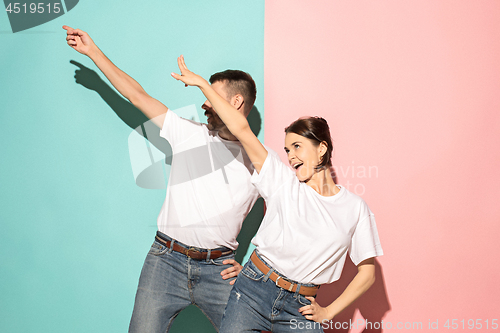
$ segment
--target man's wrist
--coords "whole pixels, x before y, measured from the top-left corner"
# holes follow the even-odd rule
[[[100,55],[98,54],[102,54],[103,53],[99,51],[101,50],[94,44],[89,50],[86,55],[92,60],[95,61],[95,59]]]

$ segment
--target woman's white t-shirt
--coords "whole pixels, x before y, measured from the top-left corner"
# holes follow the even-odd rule
[[[327,197],[322,196],[305,183],[299,181],[294,172],[281,161],[277,153],[267,148],[268,154],[260,173],[254,172],[251,180],[265,200],[267,208],[265,216],[257,233],[252,242],[256,247],[259,255],[279,273],[296,282],[319,284],[330,283],[339,279],[348,252],[355,266],[367,258],[379,256],[383,254],[379,239],[374,216],[363,199],[340,186],[337,195]]]

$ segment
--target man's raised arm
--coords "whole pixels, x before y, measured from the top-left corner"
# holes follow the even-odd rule
[[[147,94],[140,84],[113,64],[96,45],[87,33],[81,30],[72,28],[67,26],[62,26],[67,32],[67,41],[68,45],[80,53],[88,56],[102,72],[116,89],[136,107],[140,110],[160,128],[163,126],[164,118],[168,108],[160,102]]]

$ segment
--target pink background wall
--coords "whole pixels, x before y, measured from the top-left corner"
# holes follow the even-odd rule
[[[338,1],[268,0],[266,4],[265,35],[265,143],[285,156],[283,152],[284,127],[300,116],[321,115],[329,121],[336,150],[333,163],[336,167],[339,182],[364,198],[376,215],[385,255],[379,259],[381,273],[375,287],[344,314],[344,320],[352,315],[361,318],[355,307],[373,320],[389,322],[394,326],[399,322],[422,322],[425,332],[429,323],[438,320],[439,331],[449,331],[443,327],[447,319],[466,319],[481,319],[484,327],[485,320],[500,319],[498,310],[500,292],[499,283],[500,185],[498,172],[500,162],[500,0],[404,0]],[[325,289],[318,299],[323,302],[331,301],[350,273],[355,275],[355,268],[348,266],[346,275],[337,285]]]

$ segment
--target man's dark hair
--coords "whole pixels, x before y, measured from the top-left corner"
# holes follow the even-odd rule
[[[216,73],[211,76],[209,81],[212,85],[215,82],[221,82],[225,84],[225,88],[228,98],[231,98],[237,94],[241,94],[244,99],[244,112],[246,117],[249,114],[254,104],[256,97],[256,86],[254,81],[251,76],[247,73],[239,70],[231,70],[229,69],[224,71]]]
[[[301,118],[295,121],[286,128],[285,129],[285,133],[294,133],[310,139],[316,147],[323,141],[327,147],[327,152],[323,155],[319,164],[316,169],[328,168],[332,166],[331,160],[333,148],[332,141],[328,124],[326,120],[320,117],[308,117],[304,118]]]

